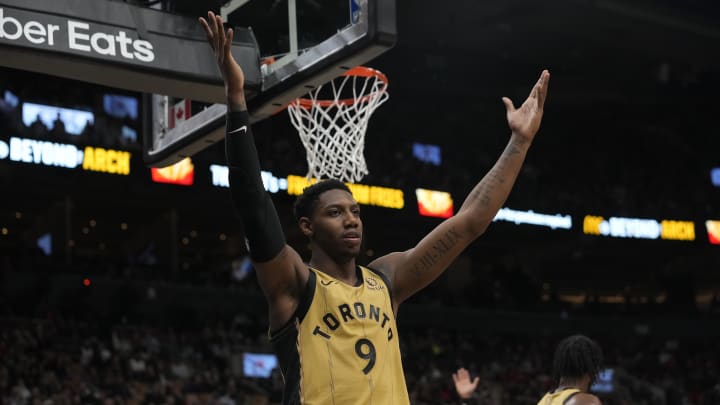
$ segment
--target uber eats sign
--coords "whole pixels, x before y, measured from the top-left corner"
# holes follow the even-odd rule
[[[65,48],[71,50],[121,58],[143,62],[152,62],[155,58],[152,42],[138,39],[136,33],[129,33],[123,30],[114,29],[110,32],[97,31],[91,30],[90,24],[81,21],[67,20],[61,22],[64,24],[56,24],[34,20],[22,21],[6,12],[4,8],[0,8],[0,39],[25,42],[32,44],[51,47]]]
[[[163,94],[209,102],[224,102],[223,83],[202,29],[195,18],[175,15],[122,2],[105,0],[0,0],[0,65],[141,92]],[[251,94],[261,88],[259,53],[252,31],[236,28],[238,40],[233,43],[233,53],[246,71],[246,89]]]

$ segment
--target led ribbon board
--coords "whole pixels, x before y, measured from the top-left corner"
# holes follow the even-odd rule
[[[12,137],[8,142],[0,140],[0,161],[7,158],[11,161],[37,165],[73,169],[80,167],[84,170],[120,175],[129,175],[131,168],[131,152],[88,146],[81,150],[78,146],[71,144],[64,144],[16,137]]]
[[[527,224],[548,227],[554,229],[566,229],[568,230],[572,228],[572,217],[569,215],[564,215],[558,214],[552,215],[537,213],[531,210],[527,211],[520,211],[507,208],[502,208],[495,217],[493,221],[503,221],[512,222],[516,224]]]
[[[404,194],[402,190],[393,188],[353,183],[346,183],[355,198],[359,204],[395,209],[400,209],[404,208]],[[284,190],[289,195],[299,196],[305,188],[316,182],[316,179],[308,180],[305,176],[290,175],[285,178],[275,176],[272,172],[261,171],[261,175],[265,189],[269,192],[274,194]],[[229,187],[229,183],[228,178],[229,170],[227,166],[214,164],[210,165],[211,179],[213,186],[222,187]]]
[[[608,236],[618,238],[655,239],[693,241],[695,240],[695,229],[694,222],[664,219],[660,221],[653,219],[630,218],[618,217],[611,217],[607,220],[601,216],[585,215],[583,222],[583,233],[590,235]]]

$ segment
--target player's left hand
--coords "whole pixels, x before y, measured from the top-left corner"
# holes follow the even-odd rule
[[[543,114],[544,103],[546,98],[550,75],[548,71],[544,70],[541,74],[540,78],[531,91],[529,96],[519,108],[515,108],[512,101],[508,97],[503,97],[502,100],[506,107],[508,124],[513,134],[519,136],[528,141],[532,141],[540,126]]]

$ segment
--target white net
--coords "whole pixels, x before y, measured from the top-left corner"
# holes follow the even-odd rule
[[[287,107],[291,121],[298,131],[306,151],[308,170],[307,178],[331,178],[356,183],[369,173],[364,156],[364,140],[370,116],[389,96],[387,92],[387,79],[381,72],[368,68],[361,67],[352,69],[334,80],[311,91],[306,98],[296,100]]]

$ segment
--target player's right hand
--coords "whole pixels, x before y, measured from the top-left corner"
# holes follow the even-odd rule
[[[201,17],[198,19],[206,33],[208,42],[212,48],[216,57],[216,61],[225,82],[226,94],[229,102],[239,102],[241,98],[244,105],[244,74],[241,68],[235,60],[231,52],[233,35],[233,29],[231,28],[226,31],[223,25],[221,16],[215,15],[212,11],[208,11],[208,21]]]

